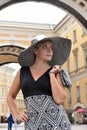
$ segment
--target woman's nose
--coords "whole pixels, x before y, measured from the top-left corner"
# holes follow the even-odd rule
[[[51,47],[47,47],[47,49],[48,51],[52,51],[52,48]]]

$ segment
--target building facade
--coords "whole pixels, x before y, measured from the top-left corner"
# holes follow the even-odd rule
[[[72,88],[70,89],[66,89],[67,95],[67,97],[63,105],[69,114],[73,114],[71,113],[79,108],[83,108],[87,109],[87,35],[84,29],[71,17],[67,15],[59,24],[55,26],[45,25],[37,25],[30,24],[26,25],[26,27],[20,23],[20,24],[21,25],[15,24],[14,29],[13,31],[13,26],[10,25],[6,27],[0,27],[1,30],[0,35],[0,42],[3,46],[4,43],[5,45],[9,43],[10,44],[15,44],[20,46],[24,46],[26,47],[30,45],[29,41],[34,37],[40,34],[41,34],[49,36],[59,36],[71,39],[72,43],[72,46],[70,55],[66,62],[63,66],[63,68],[69,72],[72,83]],[[3,88],[5,89],[6,93],[7,93],[9,86],[6,81],[0,81],[0,90],[2,94],[1,97],[3,94]],[[22,100],[21,91],[17,100],[17,101],[20,111],[24,109],[23,98]],[[0,113],[4,113],[6,114],[8,110],[6,109],[8,109],[6,105],[4,106],[2,102],[3,100],[1,101],[0,102],[0,106],[3,106],[1,107],[0,108]],[[7,97],[4,97],[4,102],[5,102],[5,98]],[[5,80],[7,79],[4,76]],[[5,107],[5,110],[2,108]],[[3,79],[4,78],[0,78],[1,79]],[[6,83],[5,85],[3,84]],[[20,29],[19,27],[20,26]],[[12,79],[12,76],[11,77]]]
[[[8,115],[10,112],[8,107],[6,106],[8,106],[6,100],[6,99],[9,89],[10,88],[12,83],[15,76],[14,71],[16,70],[14,69],[13,68],[6,65],[3,66],[1,66],[0,69],[0,117],[3,116],[3,117]],[[20,112],[25,108],[23,100],[23,95],[22,97],[21,90],[17,96],[16,100],[17,104],[19,107]]]
[[[60,22],[55,29],[56,29],[57,35],[63,36],[63,37],[71,39],[72,43],[72,47],[70,55],[67,61],[64,65],[63,67],[69,72],[71,78],[72,84],[72,88],[68,90],[67,89],[68,97],[68,101],[66,98],[65,104],[64,102],[65,106],[66,109],[70,109],[70,108],[74,110],[75,109],[80,106],[81,107],[86,107],[87,109],[87,35],[86,33],[80,25],[70,17],[66,17],[62,22],[61,20],[61,24]]]
[[[71,39],[72,43],[71,53],[70,54],[69,58],[68,58],[66,63],[63,65],[64,69],[66,69],[70,75],[72,83],[72,88],[70,89],[66,89],[67,93],[67,97],[64,103],[64,105],[67,111],[70,115],[71,118],[73,112],[77,111],[77,109],[82,108],[87,110],[87,34],[83,28],[75,21],[70,17],[68,16],[60,22],[55,28],[55,32],[56,32],[58,36],[63,36],[63,37]]]

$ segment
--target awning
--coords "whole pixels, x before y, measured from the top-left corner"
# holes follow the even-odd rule
[[[80,108],[80,109],[77,110],[78,113],[82,113],[87,112],[87,110],[85,109]]]

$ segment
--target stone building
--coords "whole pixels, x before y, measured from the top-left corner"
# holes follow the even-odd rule
[[[70,55],[63,67],[65,69],[69,72],[71,78],[72,84],[72,88],[70,89],[66,89],[67,93],[67,97],[63,105],[64,105],[65,108],[70,115],[70,118],[72,113],[72,112],[80,107],[80,108],[84,108],[87,109],[87,35],[85,31],[73,18],[68,15],[56,26],[54,25],[50,26],[49,24],[31,24],[33,23],[26,24],[22,23],[6,22],[1,22],[0,25],[0,65],[1,65],[13,62],[13,63],[17,63],[17,58],[19,54],[22,50],[30,45],[30,40],[34,37],[40,34],[42,34],[48,36],[60,36],[71,39],[72,43],[72,47]],[[17,99],[18,105],[20,101],[20,103],[19,107],[20,111],[24,108],[22,98],[18,99],[20,100]],[[4,111],[0,110],[1,113],[6,113],[7,111],[8,110]],[[2,91],[1,89],[0,87],[0,91]],[[3,86],[6,87],[7,85]]]

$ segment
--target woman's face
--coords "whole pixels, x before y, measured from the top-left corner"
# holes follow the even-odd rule
[[[36,58],[43,59],[41,60],[47,61],[51,61],[52,60],[53,52],[53,46],[51,42],[49,41],[45,41],[44,43],[40,44],[38,44],[34,51],[34,52],[36,56]]]

